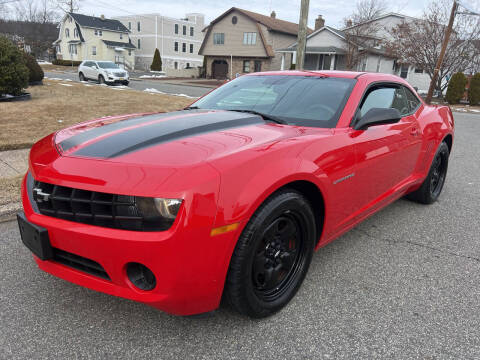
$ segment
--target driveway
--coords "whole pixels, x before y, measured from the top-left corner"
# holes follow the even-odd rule
[[[141,80],[134,80],[130,81],[129,86],[130,88],[141,91],[144,91],[148,89],[155,89],[155,90],[170,94],[181,94],[186,95],[192,97],[198,97],[202,96],[213,89],[210,87],[204,87],[187,85],[173,84],[167,83],[163,80]],[[66,72],[45,72],[45,76],[49,78],[68,79],[74,81],[78,81],[78,77],[76,73]]]
[[[201,317],[174,317],[137,303],[95,292],[69,283],[44,273],[37,268],[28,250],[21,244],[16,222],[0,223],[0,358],[52,358],[219,359],[298,359],[369,358],[480,359],[480,222],[477,218],[480,211],[480,140],[480,115],[455,114],[457,130],[447,180],[441,200],[430,206],[399,200],[316,253],[305,281],[297,295],[285,309],[276,315],[263,320],[251,320],[238,316],[225,307]]]

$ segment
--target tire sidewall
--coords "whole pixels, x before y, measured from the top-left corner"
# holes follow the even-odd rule
[[[438,148],[432,160],[431,166],[427,177],[425,180],[425,184],[427,192],[428,202],[431,203],[435,202],[440,196],[443,190],[443,187],[445,183],[448,170],[449,150],[447,144],[443,141]],[[444,171],[445,172],[444,177],[442,181],[441,188],[437,195],[435,197],[431,191],[430,184],[431,178],[433,174],[433,165],[437,156],[442,156],[443,158],[445,168]]]

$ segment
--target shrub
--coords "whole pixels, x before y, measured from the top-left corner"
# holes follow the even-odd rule
[[[26,53],[24,53],[24,60],[27,67],[29,71],[29,80],[28,80],[30,84],[35,83],[42,81],[44,77],[44,73],[42,69],[34,57]]]
[[[454,74],[450,80],[446,94],[446,99],[449,104],[457,104],[463,98],[465,91],[465,87],[467,83],[467,79],[463,73],[459,72]]]
[[[475,105],[480,104],[480,73],[477,73],[471,78],[470,83],[468,95],[469,103],[471,105]]]
[[[11,42],[7,38],[0,36],[0,94],[21,95],[23,89],[28,86],[28,81],[29,71],[24,62],[24,59],[21,51]]]
[[[155,51],[152,63],[150,67],[151,70],[154,71],[161,71],[162,69],[162,62],[159,50],[158,51],[158,47]]]
[[[68,60],[56,59],[52,61],[53,66],[54,65],[65,66],[79,66],[81,62],[82,61],[74,61]]]
[[[295,70],[296,68],[296,64],[294,64],[292,63],[290,67],[290,70]]]

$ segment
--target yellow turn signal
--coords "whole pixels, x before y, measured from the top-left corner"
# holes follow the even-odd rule
[[[215,228],[211,230],[211,234],[209,235],[214,236],[219,235],[225,233],[236,230],[238,228],[239,224],[240,223],[233,223],[235,224],[231,224]]]

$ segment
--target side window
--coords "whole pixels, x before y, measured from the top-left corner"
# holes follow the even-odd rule
[[[405,90],[407,101],[410,111],[411,112],[412,112],[416,111],[420,104],[421,103],[417,96],[416,96],[407,88],[405,88]]]
[[[408,114],[410,110],[407,103],[405,93],[402,87],[384,86],[376,87],[370,90],[363,102],[360,109],[361,116],[363,116],[372,108],[394,108],[398,110],[402,115]]]

